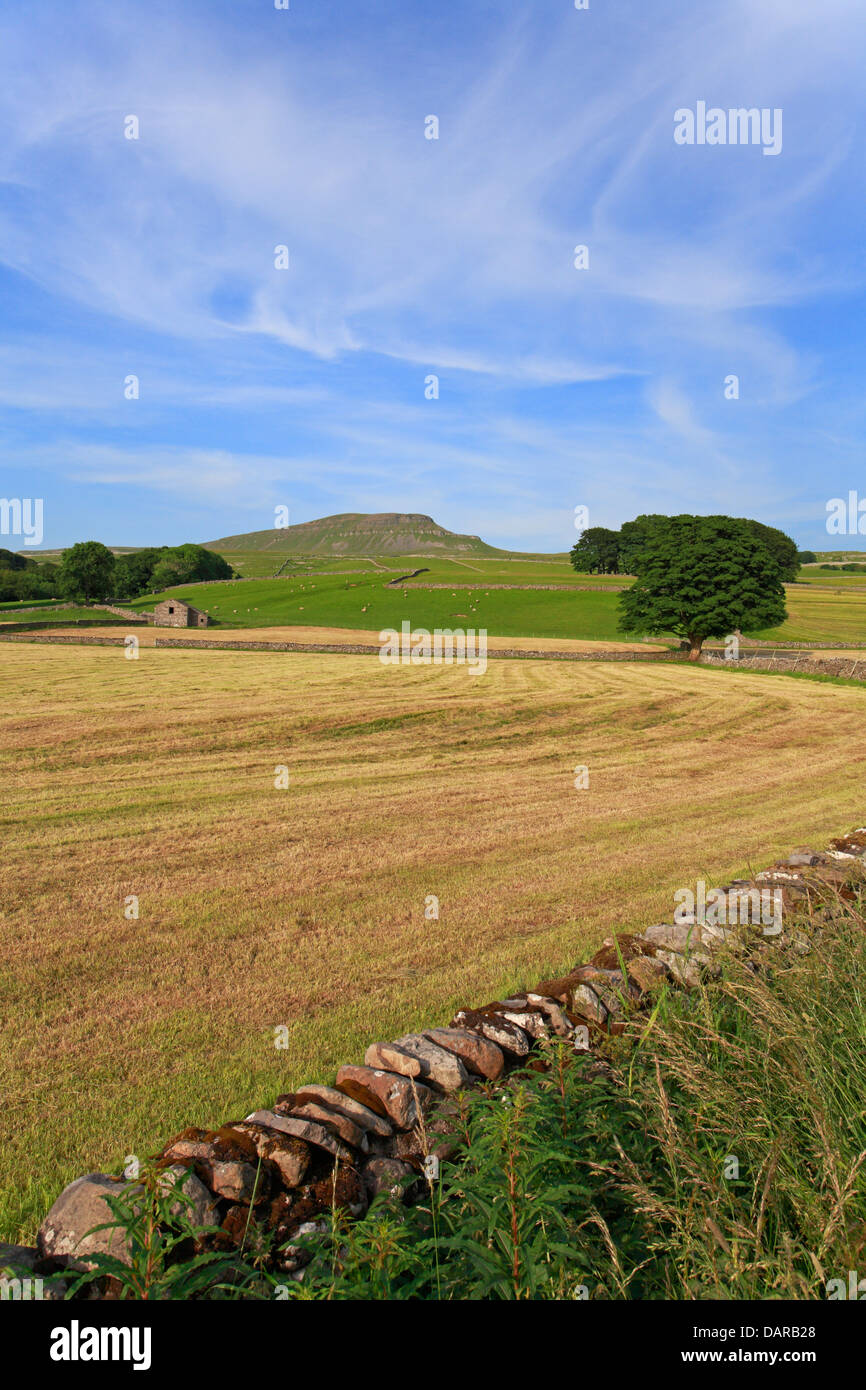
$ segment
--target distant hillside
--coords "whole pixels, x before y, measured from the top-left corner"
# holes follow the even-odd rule
[[[292,526],[230,536],[204,543],[207,548],[220,552],[272,551],[276,554],[313,554],[333,556],[396,555],[468,555],[500,557],[511,553],[491,547],[478,537],[449,532],[426,515],[393,513],[371,514],[348,513],[331,516]]]

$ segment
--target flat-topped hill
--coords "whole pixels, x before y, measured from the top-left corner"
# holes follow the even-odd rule
[[[408,513],[344,513],[294,525],[225,537],[205,543],[208,548],[219,552],[269,550],[281,553],[321,554],[334,556],[397,555],[421,554],[499,556],[508,554],[485,543],[477,536],[454,533],[436,523],[429,515]]]

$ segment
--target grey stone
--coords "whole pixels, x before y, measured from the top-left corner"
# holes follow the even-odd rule
[[[570,1036],[572,1029],[565,1015],[557,1002],[539,994],[529,993],[526,1001],[538,1008],[545,1016],[550,1026],[556,1035],[563,1037]]]
[[[451,1027],[471,1029],[478,1032],[495,1043],[507,1053],[517,1057],[523,1057],[529,1054],[532,1040],[521,1030],[498,1016],[488,1016],[473,1010],[459,1010],[452,1020]]]
[[[363,1153],[369,1152],[369,1140],[366,1132],[343,1112],[335,1110],[315,1101],[307,1101],[303,1104],[292,1106],[291,1115],[315,1122],[334,1132],[347,1144]]]
[[[330,1154],[352,1164],[355,1160],[354,1152],[321,1124],[295,1116],[282,1116],[268,1110],[259,1110],[246,1117],[247,1121],[262,1125],[306,1142],[324,1150]]]
[[[440,1046],[423,1035],[406,1035],[395,1040],[395,1045],[420,1061],[422,1068],[421,1076],[425,1083],[443,1091],[450,1092],[468,1086],[470,1082],[469,1076],[459,1057],[454,1053]]]
[[[425,1036],[438,1045],[456,1054],[461,1060],[468,1071],[487,1079],[496,1080],[502,1075],[505,1065],[505,1059],[502,1050],[493,1042],[476,1032],[466,1029],[437,1028],[425,1031]]]
[[[93,1267],[93,1261],[86,1258],[95,1254],[111,1255],[125,1263],[129,1263],[125,1234],[121,1227],[115,1226],[89,1234],[95,1227],[116,1220],[105,1200],[107,1196],[127,1195],[143,1191],[140,1184],[117,1181],[104,1174],[94,1173],[76,1179],[61,1192],[44,1219],[38,1233],[38,1250],[43,1257],[62,1260],[72,1269],[85,1270]],[[179,1164],[163,1171],[161,1180],[165,1188],[178,1187],[183,1194],[193,1200],[192,1208],[179,1200],[172,1209],[175,1214],[183,1214],[196,1226],[216,1226],[218,1221],[212,1196],[194,1173]]]

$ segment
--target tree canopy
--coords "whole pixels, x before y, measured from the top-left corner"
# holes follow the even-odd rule
[[[779,562],[753,524],[746,520],[720,516],[680,515],[643,528],[640,546],[635,551],[637,577],[633,586],[620,595],[620,629],[626,632],[649,631],[658,634],[668,632],[688,640],[690,660],[698,660],[705,639],[726,636],[739,629],[752,630],[778,625],[787,617],[782,574]]]
[[[570,552],[571,562],[575,570],[582,573],[618,574],[619,540],[619,533],[603,527],[592,527],[585,530]]]
[[[75,600],[87,602],[104,599],[111,596],[115,569],[115,557],[109,548],[96,541],[87,541],[73,546],[63,552],[60,567],[60,585],[64,595]]]

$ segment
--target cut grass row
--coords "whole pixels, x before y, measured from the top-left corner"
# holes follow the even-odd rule
[[[0,1008],[7,1023],[0,1078],[5,1101],[0,1178],[0,1237],[29,1236],[61,1185],[85,1170],[117,1168],[127,1154],[147,1155],[181,1125],[236,1117],[302,1080],[325,1079],[374,1039],[447,1019],[453,1010],[566,968],[611,929],[669,915],[676,887],[745,870],[757,847],[763,858],[861,819],[864,690],[678,666],[495,662],[480,679],[459,668],[388,668],[364,658],[148,649],[133,663],[115,649],[6,646],[0,668],[2,813]],[[574,790],[575,765],[590,767],[590,791]],[[275,1051],[273,1029],[289,1026],[290,1051]],[[440,920],[424,920],[427,895],[440,898]],[[288,790],[273,787],[279,765],[291,771]],[[139,919],[123,915],[129,896],[139,897]]]

